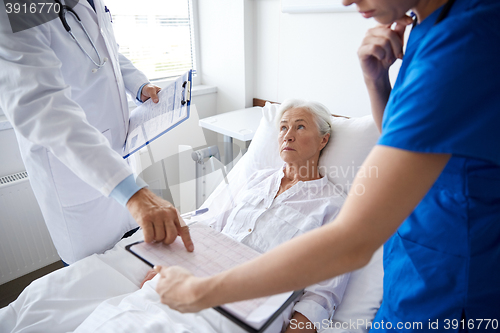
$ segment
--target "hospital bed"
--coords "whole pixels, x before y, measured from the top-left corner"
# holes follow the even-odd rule
[[[138,290],[140,284],[150,267],[134,257],[124,247],[143,238],[140,229],[136,234],[119,242],[114,248],[101,255],[93,255],[36,280],[24,290],[17,300],[0,310],[0,332],[73,332],[99,304],[106,300],[122,297]],[[330,180],[344,191],[348,192],[358,168],[378,139],[378,132],[371,116],[358,118],[332,117],[333,133],[330,143],[324,150],[320,159],[320,169],[326,170]],[[382,249],[378,249],[367,266],[352,273],[342,302],[334,314],[330,328],[322,327],[321,332],[366,332],[381,303],[383,271],[382,264]],[[278,168],[283,164],[277,153],[277,130],[275,120],[277,105],[268,103],[262,108],[263,116],[261,122],[247,153],[242,157],[227,176],[230,184],[235,188],[243,186],[243,182],[253,171],[265,168]],[[179,332],[189,331],[188,326],[202,321],[206,328],[202,332],[240,332],[239,328],[224,318],[215,320],[217,314],[212,308],[196,314],[179,314],[170,309],[170,315],[181,322],[179,328],[171,331]],[[220,195],[227,185],[223,181],[202,206],[214,211],[223,209]],[[141,326],[144,331],[160,332],[152,328],[154,316],[147,323]],[[130,326],[119,331],[138,331]],[[273,331],[272,326],[268,331]]]

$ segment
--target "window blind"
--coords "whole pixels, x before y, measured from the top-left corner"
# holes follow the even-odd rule
[[[109,9],[112,17],[114,33],[121,53],[132,61],[137,68],[144,72],[150,80],[168,78],[177,76],[192,68],[195,69],[195,57],[193,27],[192,6],[191,0],[106,0],[106,5]]]

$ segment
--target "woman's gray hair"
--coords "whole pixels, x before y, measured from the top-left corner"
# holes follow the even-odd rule
[[[315,102],[297,99],[288,99],[283,102],[278,110],[277,119],[277,124],[279,129],[281,119],[284,113],[289,110],[295,108],[303,108],[307,110],[313,114],[316,123],[319,131],[320,136],[322,137],[329,133],[331,134],[332,125],[331,120],[331,114],[329,110],[323,105],[319,103]]]

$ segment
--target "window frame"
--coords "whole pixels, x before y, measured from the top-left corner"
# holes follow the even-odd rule
[[[199,29],[198,0],[187,0],[190,1],[190,6],[192,21],[193,22],[192,27],[193,31],[191,33],[192,37],[194,40],[193,44],[194,48],[194,65],[196,72],[193,76],[193,85],[201,85],[200,54]],[[167,78],[150,80],[150,82],[162,88],[164,88],[176,80],[179,76]]]
[[[192,30],[191,34],[194,41],[193,43],[194,49],[194,65],[196,72],[192,78],[193,82],[193,86],[202,84],[201,73],[201,54],[200,50],[199,27],[199,19],[198,4],[198,0],[187,0],[190,1],[190,6],[192,21]],[[179,77],[173,77],[158,79],[154,79],[149,82],[158,86],[163,89],[175,81]],[[129,108],[136,108],[135,100],[134,96],[133,99],[128,101]]]

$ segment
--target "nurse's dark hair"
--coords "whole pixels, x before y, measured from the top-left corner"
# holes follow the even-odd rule
[[[278,110],[277,117],[277,125],[279,129],[280,123],[282,117],[285,112],[291,109],[296,108],[303,108],[307,110],[313,114],[320,136],[322,137],[329,133],[330,137],[328,142],[330,142],[332,135],[332,131],[331,114],[327,107],[320,103],[316,102],[298,99],[288,99],[283,102]]]

